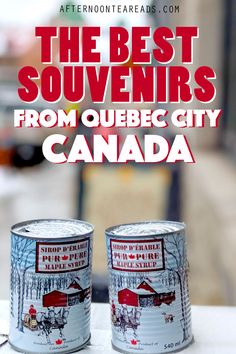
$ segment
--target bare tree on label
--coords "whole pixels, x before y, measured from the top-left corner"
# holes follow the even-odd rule
[[[35,248],[31,246],[35,245],[34,244],[34,240],[29,239],[25,238],[21,238],[13,236],[12,239],[12,256],[11,284],[13,288],[17,287],[17,327],[22,333],[24,330],[24,328],[22,319],[24,306],[24,302],[26,290],[26,281],[25,281],[27,273],[29,269],[35,267]],[[11,303],[11,310],[13,313],[12,304],[14,303],[12,294]],[[16,281],[13,280],[16,279]]]
[[[168,236],[164,241],[164,250],[168,255],[168,257],[165,257],[165,272],[168,271],[167,277],[165,273],[165,279],[169,286],[173,283],[178,283],[180,288],[181,306],[181,315],[182,313],[181,325],[183,332],[183,342],[188,339],[189,335],[188,333],[187,312],[186,295],[185,295],[188,290],[188,265],[186,253],[185,248],[185,239],[181,237],[177,234],[173,234],[172,236]]]

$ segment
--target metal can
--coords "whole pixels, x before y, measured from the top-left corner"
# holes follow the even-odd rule
[[[187,271],[188,267],[186,252],[185,227],[183,223],[164,221],[152,221],[120,225],[106,229],[106,235],[109,275],[109,293],[111,309],[112,335],[112,344],[114,349],[124,353],[142,352],[147,354],[173,352],[183,349],[192,342],[191,317],[191,309],[189,299]]]
[[[92,239],[93,228],[91,224],[81,221],[69,219],[43,219],[28,221],[14,225],[11,230],[11,291],[10,324],[9,342],[14,349],[26,353],[69,353],[77,350],[87,345],[90,339],[91,275]]]

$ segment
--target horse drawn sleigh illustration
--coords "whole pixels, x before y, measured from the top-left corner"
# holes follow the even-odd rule
[[[39,331],[38,335],[45,335],[49,344],[50,340],[49,336],[52,332],[52,330],[59,330],[59,335],[64,341],[65,337],[63,331],[64,328],[67,323],[70,308],[83,302],[90,297],[90,288],[82,289],[77,281],[73,281],[68,288],[62,291],[54,290],[50,292],[43,295],[42,300],[42,305],[45,310],[41,311],[37,311],[33,304],[30,307],[28,313],[23,314],[23,326],[27,328],[31,331]]]

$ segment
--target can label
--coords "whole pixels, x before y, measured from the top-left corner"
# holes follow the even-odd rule
[[[112,329],[112,342],[115,348],[125,352],[161,353],[179,350],[192,341],[190,310],[187,283],[187,262],[185,248],[185,237],[180,231],[169,235],[159,235],[155,237],[135,237],[131,239],[107,235],[108,260],[110,271],[110,294]]]
[[[18,349],[29,352],[39,353],[62,352],[69,352],[84,345],[89,339],[90,333],[91,276],[91,246],[89,237],[77,238],[64,242],[60,241],[36,240],[12,234],[11,296],[11,327],[9,339],[11,344]]]
[[[79,241],[60,243],[53,243],[37,242],[36,247],[36,273],[56,273],[76,271],[89,267],[89,239],[84,239]]]
[[[158,240],[149,240],[145,241],[141,240],[132,240],[128,241],[111,239],[111,249],[112,269],[117,270],[124,271],[141,272],[139,271],[148,272],[164,270],[164,262],[163,241],[162,239]]]

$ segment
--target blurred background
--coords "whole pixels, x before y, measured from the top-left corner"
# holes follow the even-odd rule
[[[190,265],[190,283],[191,299],[193,304],[218,305],[236,305],[236,277],[235,266],[236,244],[236,98],[236,2],[232,0],[197,0],[153,1],[160,11],[155,14],[111,14],[59,13],[60,5],[87,4],[91,1],[78,0],[64,2],[60,0],[49,0],[43,4],[41,0],[12,0],[8,2],[1,0],[0,25],[0,232],[0,278],[3,285],[0,289],[0,298],[8,298],[10,251],[10,226],[17,222],[37,218],[72,217],[85,219],[95,225],[94,260],[93,266],[94,276],[94,289],[93,296],[95,301],[107,301],[106,255],[105,250],[104,231],[106,227],[120,223],[151,219],[164,219],[184,221],[187,225],[188,254]],[[22,66],[31,65],[41,71],[40,56],[40,42],[34,38],[34,29],[36,25],[72,26],[103,25],[106,36],[108,25],[120,25],[128,27],[133,25],[168,26],[174,28],[178,26],[196,25],[200,27],[200,39],[194,42],[194,62],[192,70],[201,65],[208,65],[214,68],[217,74],[217,97],[207,108],[224,108],[224,114],[219,129],[190,129],[185,132],[190,142],[197,164],[153,165],[137,165],[131,164],[123,166],[78,164],[74,165],[54,165],[44,160],[41,149],[42,143],[46,136],[53,133],[53,129],[13,129],[13,110],[17,108],[27,108],[17,97],[17,72]],[[82,104],[76,105],[62,100],[52,108],[78,109],[79,113],[88,108],[113,108],[108,99],[102,107],[91,104],[88,94]],[[29,107],[39,111],[50,107],[46,102],[39,100]],[[93,131],[86,132],[80,124],[78,131],[64,131],[68,135],[97,133]],[[198,109],[203,108],[200,103],[193,101],[187,109]],[[165,131],[169,139],[179,131]],[[118,2],[102,0],[95,4],[109,4]],[[140,129],[135,134],[144,135],[150,131]],[[178,105],[164,105],[169,110],[177,109]],[[119,0],[121,4],[132,4],[130,0]],[[142,0],[143,5],[151,5],[150,0]],[[106,49],[101,41],[100,45],[106,57]],[[54,64],[58,66],[56,50],[54,56]],[[134,107],[131,103],[130,108],[142,109],[142,105]],[[173,65],[180,64],[177,56]],[[121,130],[117,134],[125,134]],[[185,105],[179,105],[185,110]],[[152,134],[159,132],[152,130]]]

